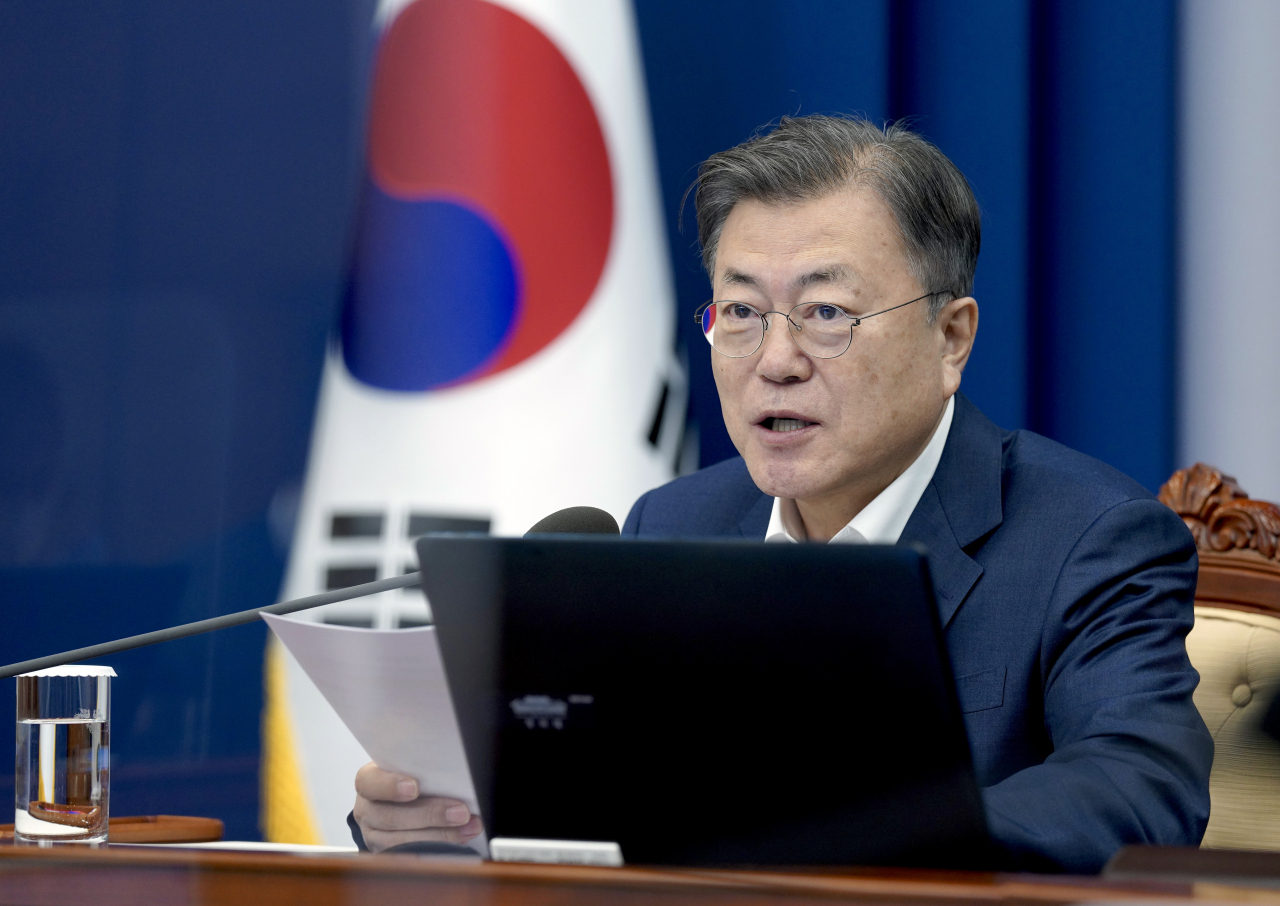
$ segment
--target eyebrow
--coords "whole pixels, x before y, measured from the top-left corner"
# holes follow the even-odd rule
[[[829,285],[847,282],[849,278],[849,273],[846,268],[837,265],[824,268],[804,274],[794,280],[793,285],[801,288],[819,284]],[[759,281],[752,275],[730,268],[725,271],[722,278],[725,286],[746,286],[755,287],[759,286]]]
[[[794,282],[796,286],[805,287],[817,284],[834,284],[847,282],[849,275],[846,269],[840,266],[832,266],[803,275]]]
[[[752,276],[731,268],[726,270],[723,276],[723,280],[726,285],[735,286],[758,286],[758,281]]]

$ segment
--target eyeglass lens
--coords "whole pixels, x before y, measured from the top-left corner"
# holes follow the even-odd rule
[[[803,351],[813,356],[825,358],[838,356],[850,346],[853,322],[841,308],[827,303],[815,302],[798,305],[787,316],[780,312],[767,313],[776,321],[780,318],[786,322],[794,339]],[[702,330],[707,339],[718,352],[731,357],[745,357],[755,352],[764,341],[765,317],[746,304],[729,301],[709,305],[702,315]]]

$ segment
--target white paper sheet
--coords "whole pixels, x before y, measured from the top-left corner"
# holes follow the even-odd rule
[[[433,627],[384,631],[346,627],[262,614],[268,624],[376,764],[384,769],[417,778],[421,794],[443,796],[462,800],[475,815],[479,809]],[[488,858],[485,834],[474,839],[469,845]]]

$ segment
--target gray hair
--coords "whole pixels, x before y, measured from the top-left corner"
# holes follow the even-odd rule
[[[980,242],[980,216],[977,202],[965,177],[936,146],[901,124],[876,125],[863,118],[811,115],[797,118],[783,117],[775,128],[707,159],[699,169],[694,196],[704,268],[713,279],[716,253],[723,225],[736,203],[749,198],[770,204],[812,200],[848,186],[870,186],[886,204],[896,219],[909,270],[926,291],[942,293],[928,301],[931,321],[948,300],[971,295]]]

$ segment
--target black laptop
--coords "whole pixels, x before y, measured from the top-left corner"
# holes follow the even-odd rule
[[[490,837],[617,842],[627,863],[683,865],[898,865],[975,867],[985,861],[989,839],[924,557],[915,549],[891,546],[645,541],[579,536],[531,539],[428,535],[416,546],[482,815]]]

